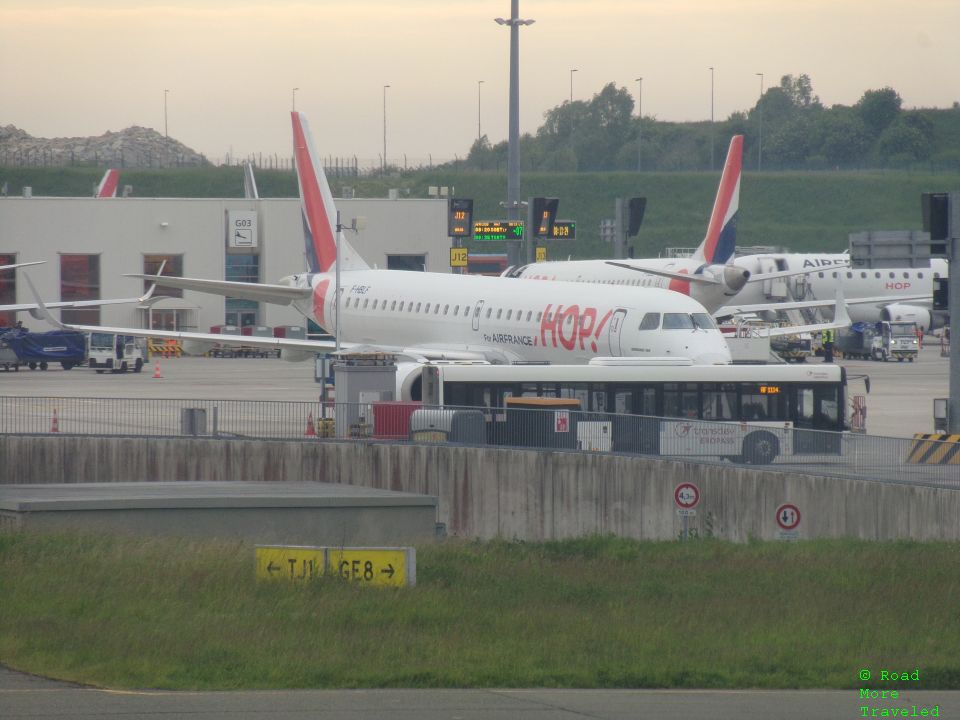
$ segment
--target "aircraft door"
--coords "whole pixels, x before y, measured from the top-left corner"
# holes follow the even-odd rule
[[[476,305],[473,315],[472,320],[472,328],[474,331],[478,331],[479,327],[481,312],[484,304],[484,300],[479,300]]]
[[[762,290],[764,295],[767,300],[780,301],[785,301],[787,297],[787,278],[782,277],[766,280],[762,282]],[[758,258],[757,274],[767,274],[785,270],[786,268],[780,266],[782,262],[778,262],[776,258],[764,256]]]
[[[624,309],[617,309],[614,313],[610,320],[608,327],[608,339],[610,356],[614,357],[618,357],[622,355],[621,344],[621,334],[627,311]]]

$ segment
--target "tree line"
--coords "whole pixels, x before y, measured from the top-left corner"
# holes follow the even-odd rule
[[[915,169],[939,171],[960,171],[960,101],[947,109],[903,109],[900,94],[890,87],[866,91],[855,105],[825,107],[814,93],[809,75],[783,75],[778,85],[768,88],[750,110],[733,112],[726,120],[679,123],[634,116],[634,99],[627,89],[610,82],[589,100],[565,102],[547,111],[536,134],[524,134],[519,143],[523,171],[560,172],[630,170],[670,171],[716,169],[722,164],[728,138],[736,133],[745,135],[744,166],[769,170],[800,170]],[[473,144],[466,159],[455,162],[456,169],[505,171],[507,163],[507,141],[493,144],[484,135]]]

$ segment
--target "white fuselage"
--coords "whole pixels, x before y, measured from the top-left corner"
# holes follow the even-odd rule
[[[603,260],[572,260],[568,261],[549,261],[528,265],[512,276],[524,279],[551,280],[596,283],[611,285],[673,290],[690,296],[712,313],[728,302],[736,292],[723,284],[710,284],[691,282],[612,265]],[[634,259],[616,260],[619,264],[645,267],[677,273],[694,274],[700,271],[714,275],[719,273],[718,279],[722,279],[723,266],[707,264],[686,258],[657,258],[640,260]]]
[[[782,302],[812,300],[830,300],[836,296],[838,285],[842,288],[843,297],[848,303],[848,312],[852,321],[875,322],[882,320],[881,311],[892,306],[911,306],[929,309],[932,305],[933,278],[947,276],[947,262],[941,259],[931,259],[929,268],[901,268],[863,269],[848,267],[849,256],[845,254],[812,253],[808,254],[777,254],[740,256],[733,262],[754,274],[786,270],[811,270],[809,274],[748,284],[736,297],[737,304],[761,304]],[[871,302],[863,303],[855,301],[870,298]]]
[[[441,350],[455,357],[458,352],[479,354],[495,362],[530,361],[576,364],[606,356],[678,358],[690,358],[696,364],[730,363],[729,349],[719,331],[707,325],[710,321],[703,306],[684,295],[638,287],[611,288],[607,286],[556,282],[526,283],[506,278],[364,269],[341,271],[340,340],[344,343],[406,349],[413,355],[419,349]],[[296,306],[330,332],[337,333],[335,272],[290,277],[285,283],[313,287],[313,307]],[[664,321],[654,329],[639,329],[645,317],[649,326],[652,312]]]

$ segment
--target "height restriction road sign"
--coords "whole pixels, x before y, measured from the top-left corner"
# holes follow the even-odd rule
[[[674,497],[676,505],[681,509],[692,509],[696,507],[700,500],[700,490],[694,483],[685,482],[678,485],[675,489]]]

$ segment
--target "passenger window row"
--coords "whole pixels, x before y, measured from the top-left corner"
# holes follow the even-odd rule
[[[471,315],[471,305],[428,303],[409,301],[392,301],[355,297],[348,297],[344,304],[345,309],[376,310],[387,310],[389,305],[389,312],[427,314],[469,318]],[[543,316],[543,312],[539,311],[534,315],[533,310],[493,308],[488,306],[485,315],[486,319],[512,320],[516,322],[527,321],[540,322]],[[572,323],[573,317],[568,315],[565,320]],[[552,313],[548,313],[548,321],[552,320]]]
[[[902,279],[910,279],[912,274],[908,271],[902,272]],[[860,271],[859,275],[861,279],[866,279],[869,274],[867,271]],[[846,271],[846,279],[852,279],[854,276],[854,271]],[[882,273],[878,271],[874,271],[874,279],[881,279]],[[923,279],[925,274],[921,271],[917,271],[916,276],[917,279]],[[888,273],[889,279],[896,279],[897,274],[892,271]],[[831,277],[835,279],[839,277],[838,271],[833,271]],[[826,277],[825,272],[819,272],[818,277],[822,279]],[[932,277],[939,278],[939,272],[935,272]]]

